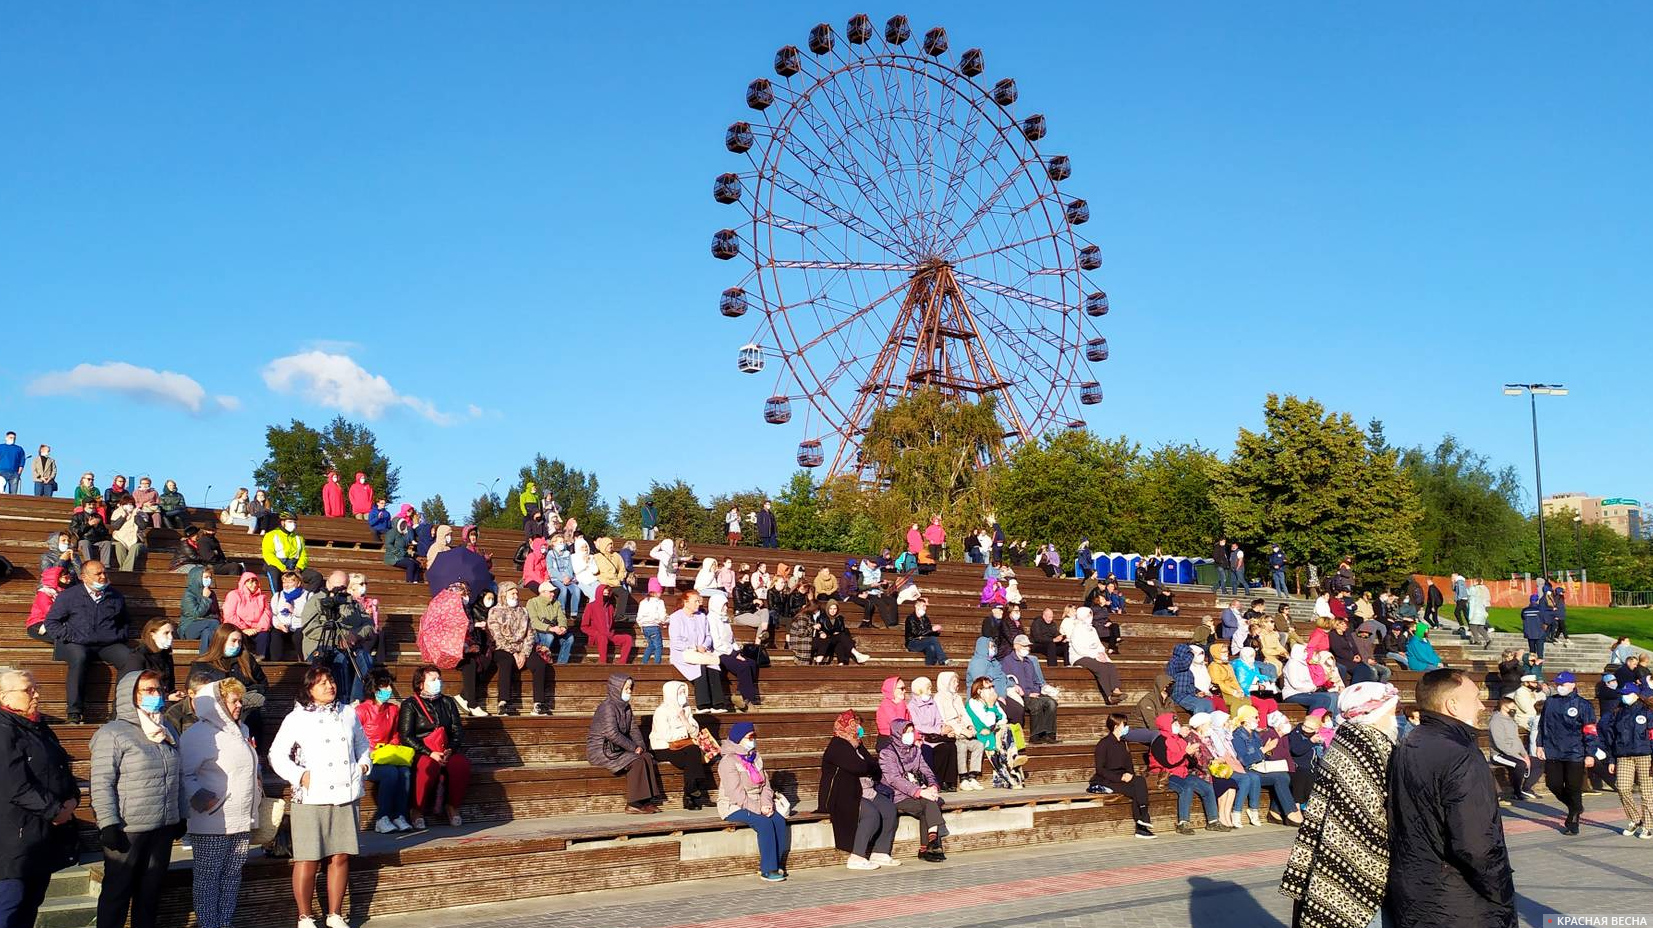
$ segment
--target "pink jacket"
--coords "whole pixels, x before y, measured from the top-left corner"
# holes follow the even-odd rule
[[[221,607],[223,621],[250,635],[269,631],[271,627],[271,618],[269,598],[260,585],[258,575],[249,571],[241,574],[237,585],[227,593]],[[253,583],[253,593],[248,593],[245,588],[250,579]]]
[[[372,508],[374,500],[374,490],[371,485],[365,482],[365,473],[358,472],[348,491],[349,504],[353,515],[366,515]]]
[[[895,687],[901,682],[900,678],[892,676],[884,680],[881,689],[884,698],[880,703],[876,711],[876,728],[878,734],[888,736],[892,734],[891,726],[897,719],[910,719],[909,711],[905,700],[899,701],[894,700]]]
[[[523,584],[533,583],[537,586],[548,581],[548,569],[545,551],[546,545],[544,538],[534,538],[530,545],[530,552],[524,561],[522,579]]]
[[[925,529],[924,536],[927,543],[934,545],[940,545],[944,543],[946,535],[942,526],[938,523],[933,523]]]

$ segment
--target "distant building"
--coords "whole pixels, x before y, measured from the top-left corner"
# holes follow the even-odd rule
[[[1639,500],[1622,497],[1595,497],[1580,493],[1562,493],[1546,497],[1542,502],[1542,510],[1545,516],[1556,516],[1568,513],[1581,516],[1584,523],[1606,525],[1618,534],[1633,540],[1640,540],[1645,537],[1641,506]]]

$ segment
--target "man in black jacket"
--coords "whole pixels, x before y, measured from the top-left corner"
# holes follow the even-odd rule
[[[757,516],[757,527],[760,546],[772,548],[778,548],[778,529],[770,500],[765,500]]]
[[[62,591],[55,600],[44,621],[46,635],[55,643],[55,656],[66,663],[67,716],[70,724],[81,724],[84,717],[83,688],[87,663],[95,657],[111,665],[117,678],[127,672],[139,669],[138,661],[127,644],[129,622],[122,594],[109,586],[104,565],[100,561],[88,560],[81,572],[82,583]]]
[[[1516,925],[1513,880],[1492,774],[1477,742],[1477,721],[1483,709],[1476,680],[1462,670],[1448,668],[1427,672],[1416,686],[1416,700],[1421,709],[1421,724],[1396,746],[1389,767],[1390,866],[1388,906],[1398,928],[1421,928],[1450,925],[1460,928],[1512,928]]]
[[[75,864],[78,845],[73,817],[81,795],[71,767],[70,758],[38,711],[38,692],[32,676],[25,671],[0,671],[0,763],[7,772],[6,798],[0,801],[0,833],[8,836],[0,846],[0,926],[33,925],[53,872]]]

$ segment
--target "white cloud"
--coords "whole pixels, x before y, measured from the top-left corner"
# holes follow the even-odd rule
[[[45,373],[26,386],[29,395],[52,396],[104,392],[120,394],[140,402],[176,406],[200,415],[209,401],[207,391],[193,378],[176,372],[155,370],[123,362],[108,362],[96,365],[82,363],[69,371]],[[233,410],[240,408],[240,401],[232,396],[214,396],[210,399],[212,409]]]
[[[372,374],[346,355],[314,350],[275,359],[263,369],[263,379],[270,389],[283,394],[297,393],[313,403],[370,419],[377,419],[387,411],[399,407],[408,408],[437,425],[446,426],[454,424],[455,417],[440,411],[427,400],[398,393],[383,376]]]
[[[474,404],[469,404],[467,407],[467,414],[472,418],[481,418],[484,414],[484,410],[480,407]]]

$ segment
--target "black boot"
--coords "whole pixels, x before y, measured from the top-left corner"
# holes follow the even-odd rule
[[[937,836],[932,836],[918,853],[919,858],[927,862],[942,862],[947,859],[943,852],[941,838]]]

